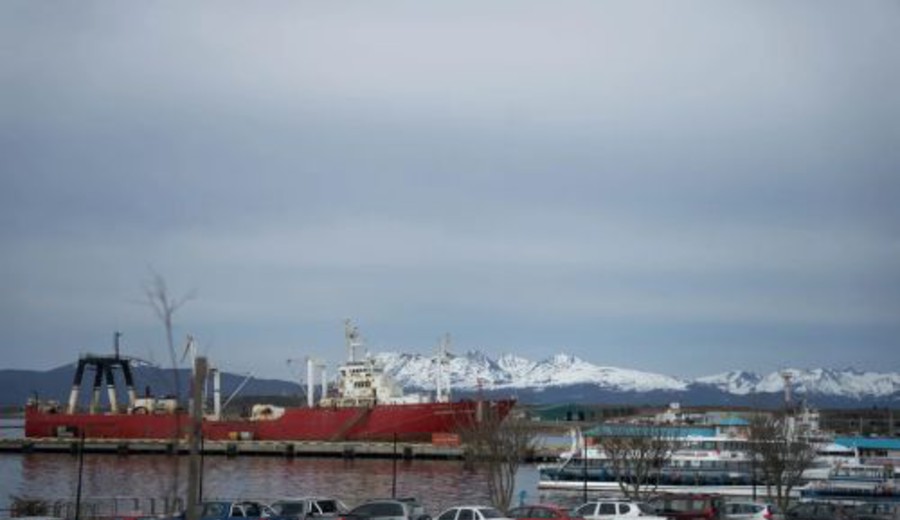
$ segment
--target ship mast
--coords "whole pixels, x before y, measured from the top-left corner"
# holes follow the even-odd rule
[[[356,349],[362,347],[363,345],[358,329],[349,318],[344,321],[345,327],[345,339],[348,351],[348,362],[352,363],[356,361]]]
[[[444,365],[451,340],[449,332],[447,333],[440,339],[438,350],[438,355],[436,360],[437,364],[436,395],[436,402],[449,402],[450,396],[449,381],[445,389],[444,384]]]

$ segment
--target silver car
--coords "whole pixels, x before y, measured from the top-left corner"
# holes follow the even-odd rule
[[[364,503],[351,510],[346,515],[341,515],[344,520],[431,520],[420,503],[413,499],[391,499],[371,500]]]
[[[292,519],[301,520],[305,520],[313,517],[326,519],[327,518],[335,518],[345,513],[349,510],[343,503],[336,499],[323,497],[300,497],[280,500],[271,504],[271,508],[276,515]]]
[[[784,517],[778,508],[774,504],[764,503],[759,503],[748,501],[727,501],[724,506],[725,519],[730,520],[783,520]]]

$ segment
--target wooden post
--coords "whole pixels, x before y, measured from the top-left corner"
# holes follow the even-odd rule
[[[396,498],[397,469],[397,460],[398,456],[397,451],[397,434],[395,431],[393,434],[393,455],[392,486],[392,498]]]
[[[197,356],[194,363],[194,378],[191,385],[191,423],[189,440],[190,444],[189,467],[186,507],[186,520],[198,520],[200,512],[198,507],[200,494],[201,467],[200,452],[202,438],[203,404],[203,390],[207,375],[208,366],[206,357]]]

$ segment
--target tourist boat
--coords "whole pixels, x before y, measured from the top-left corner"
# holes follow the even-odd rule
[[[665,464],[648,487],[655,487],[657,492],[714,493],[752,496],[754,484],[752,459],[748,452],[742,448],[745,440],[730,437],[689,435],[679,439],[679,447],[668,456]],[[574,443],[572,449],[562,454],[558,463],[539,467],[539,489],[562,489],[619,492],[617,474],[608,455],[598,446],[587,446],[579,434]],[[624,480],[631,478],[631,469],[625,468]]]
[[[827,479],[809,483],[800,490],[801,500],[808,501],[824,500],[847,503],[876,502],[886,501],[891,502],[900,502],[900,490],[893,466],[889,465],[863,464],[842,464],[832,468]]]
[[[752,496],[765,490],[761,472],[755,470],[750,447],[751,441],[745,437],[704,432],[703,428],[688,430],[654,426],[650,430],[669,429],[667,436],[676,439],[674,451],[666,455],[664,464],[647,486],[659,492],[712,493],[741,496]],[[589,446],[580,432],[574,431],[571,449],[562,453],[557,463],[540,467],[539,487],[543,489],[561,489],[618,492],[619,488],[617,473],[610,458],[599,445]],[[803,483],[828,479],[836,466],[860,463],[853,449],[830,443],[817,444],[817,455],[810,467],[803,475]],[[620,471],[625,482],[633,478],[633,470],[627,467]],[[800,496],[796,487],[791,496]],[[636,425],[635,432],[643,428]]]
[[[362,345],[357,329],[348,321],[345,325],[345,337],[350,359],[340,367],[335,391],[312,403],[312,377],[308,379],[308,405],[304,407],[282,407],[265,404],[254,405],[250,417],[233,419],[222,417],[218,372],[213,372],[214,404],[212,413],[203,417],[202,436],[208,440],[313,441],[432,441],[436,438],[453,440],[455,434],[488,417],[502,420],[514,405],[514,401],[451,400],[439,384],[435,397],[406,395],[370,356],[360,360],[356,354]],[[138,398],[135,393],[131,359],[119,356],[117,347],[115,356],[85,356],[80,358],[67,407],[33,400],[28,403],[25,414],[25,436],[29,438],[62,437],[83,437],[91,439],[175,439],[187,437],[190,422],[189,415],[174,398]],[[78,408],[81,385],[85,369],[96,369],[90,408],[85,411]],[[127,405],[119,407],[113,374],[118,371],[123,373],[128,399]],[[108,384],[109,410],[98,410],[104,376]]]

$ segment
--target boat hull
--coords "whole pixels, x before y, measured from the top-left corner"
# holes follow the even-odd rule
[[[711,493],[739,497],[761,497],[766,495],[766,488],[763,484],[755,487],[751,485],[660,485],[653,490],[658,493],[684,493],[688,494],[705,493]],[[621,489],[617,482],[611,481],[604,482],[590,481],[586,483],[574,481],[554,481],[540,480],[537,489],[548,490],[582,492],[586,489],[591,492],[612,493],[620,493]],[[796,488],[791,491],[790,497],[796,498],[801,495]]]
[[[514,402],[505,400],[492,402],[461,401],[449,403],[437,403],[382,405],[370,407],[341,407],[287,408],[279,418],[260,420],[239,419],[231,420],[218,420],[204,419],[202,427],[204,438],[211,440],[235,440],[312,441],[383,441],[396,439],[403,441],[431,441],[433,434],[458,432],[473,425],[481,413],[486,412],[479,407],[490,407],[499,418],[506,417]],[[28,406],[25,417],[25,436],[31,438],[64,436],[111,439],[161,439],[186,438],[189,430],[189,416],[185,413],[153,414],[92,414],[82,413],[68,414],[47,412]]]

